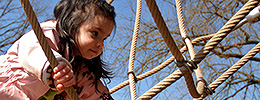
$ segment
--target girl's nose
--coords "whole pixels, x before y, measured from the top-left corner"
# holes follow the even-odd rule
[[[98,41],[96,45],[97,45],[98,48],[103,48],[104,44],[103,45],[103,41]]]

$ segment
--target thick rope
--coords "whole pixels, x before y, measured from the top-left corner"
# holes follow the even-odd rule
[[[156,3],[155,0],[146,0],[147,5],[151,13],[158,28],[163,38],[171,52],[175,57],[178,63],[179,62],[184,62],[184,58],[181,53],[172,37],[170,34],[170,33],[163,19]],[[199,97],[201,96],[197,93],[192,76],[190,72],[185,73],[184,75],[186,82],[187,85],[190,92],[193,97]]]
[[[130,82],[129,80],[130,84],[130,88],[131,96],[132,100],[136,100],[137,96],[136,95],[135,80],[135,76],[133,70],[134,65],[134,61],[136,49],[137,40],[139,28],[140,21],[141,11],[141,6],[142,2],[141,0],[137,0],[137,6],[136,17],[134,29],[132,40],[132,43],[130,52],[129,63],[128,75]]]
[[[175,58],[172,56],[172,57],[168,59],[160,65],[155,68],[151,70],[136,77],[138,82],[140,80],[141,80],[147,77],[152,75],[152,74],[156,73],[167,66],[168,65],[172,62],[173,62]],[[123,82],[111,89],[110,89],[109,93],[110,91],[110,95],[111,94],[124,87],[127,85],[129,85],[129,80],[127,80]]]
[[[173,73],[171,74],[167,77],[161,81],[153,87],[151,88],[141,96],[136,100],[151,99],[153,98],[151,97],[153,97],[166,88],[179,79],[183,76],[183,74],[179,69],[177,70]]]
[[[192,43],[193,44],[199,43],[201,41],[207,40],[214,36],[216,34],[210,34],[210,35],[199,37],[193,40]],[[125,86],[129,84],[128,80],[126,81],[110,90],[110,93],[112,93]],[[178,76],[173,77],[171,76],[168,76],[164,81],[169,79],[170,78],[168,77],[172,77],[172,83],[173,82],[180,78],[182,74],[177,74]],[[159,87],[163,86],[158,84],[152,88],[156,88],[160,90],[156,91],[158,94],[159,92],[157,91],[161,91],[165,88],[160,88],[162,89],[158,88]],[[150,96],[151,98],[157,94],[155,94],[148,91],[153,91],[153,89],[149,89],[151,90],[147,91],[148,94],[152,94]],[[146,76],[150,76],[147,74],[151,74],[147,72],[146,74],[139,75],[141,76],[145,76],[143,77],[142,78],[148,77]],[[187,50],[187,48],[186,46],[184,47],[180,50],[185,50],[183,51]],[[157,73],[155,72],[151,70],[151,71],[148,72]],[[179,73],[177,72],[172,73],[174,74],[170,74],[173,75],[175,74],[173,73],[175,73],[176,76],[176,73]],[[138,75],[137,80],[140,80]],[[158,68],[163,66],[157,66],[159,67],[155,67]],[[141,96],[140,98],[144,97],[145,96]],[[162,82],[159,83],[162,84],[163,80]],[[166,86],[169,84],[164,85]],[[172,61],[174,59],[173,57]],[[168,58],[167,62],[169,60]],[[178,71],[180,72],[179,69]],[[158,87],[156,87],[157,85]]]
[[[27,16],[32,27],[43,50],[47,58],[50,63],[50,66],[53,68],[58,65],[58,62],[55,57],[44,35],[39,23],[35,14],[31,6],[29,1],[27,0],[20,0],[21,3]],[[66,87],[65,90],[69,97],[73,100],[80,100],[80,99],[75,91],[72,86],[70,87]]]
[[[155,68],[149,71],[138,76],[137,77],[137,81],[141,80],[147,77],[152,75],[152,74],[156,73],[167,66],[174,61],[175,57],[173,56],[171,57],[161,64]],[[127,80],[123,82],[111,89],[110,90],[110,94],[111,94],[124,87],[127,85],[129,85],[129,80]],[[212,34],[210,35],[204,36],[196,38],[197,39],[192,40],[192,44],[195,44],[201,42],[199,41],[204,41],[209,39],[215,35],[216,34]],[[184,47],[180,49],[181,53],[185,52],[187,49],[187,48],[185,45]]]
[[[259,43],[253,48],[244,56],[237,62],[224,73],[217,79],[212,83],[208,86],[213,90],[214,90],[219,86],[225,81],[232,75],[236,72],[242,67],[252,58],[260,51],[260,43]],[[203,95],[203,99],[204,98],[208,95]]]
[[[36,35],[40,43],[43,48],[44,51],[46,51],[45,53],[47,57],[50,62],[51,66],[55,65],[59,64],[58,63],[53,54],[50,50],[50,48],[47,43],[44,36],[42,30],[37,29],[37,18],[35,19],[30,20],[32,18],[29,18],[29,20],[32,25],[33,29],[34,29],[35,33],[42,33],[42,35]],[[247,61],[241,61],[241,63],[240,63],[238,62],[234,65],[232,66],[241,66],[238,68],[231,68],[220,77],[216,81],[211,84],[210,83],[210,87],[214,90],[229,77],[237,71],[233,71],[236,69],[238,70],[243,65],[242,63],[243,62],[247,63],[246,62],[250,59],[247,59]],[[183,74],[179,74],[177,73],[182,73],[178,70],[176,71],[170,75],[161,82],[159,83],[162,84],[164,83],[162,82],[167,80],[171,77],[174,77],[171,75],[178,76],[180,77],[173,78],[176,80],[170,80],[173,81],[173,82],[179,79]],[[148,76],[151,76],[148,74],[155,73],[160,70],[163,65],[162,63],[162,66],[155,67],[157,68],[158,70],[150,72],[150,71],[145,74],[143,74],[137,77],[138,80],[142,79]],[[192,44],[197,43],[202,40],[208,39],[212,37],[214,34],[210,35],[209,36],[196,38],[197,41],[192,41]],[[251,54],[250,52],[256,52],[256,54],[259,50],[259,46],[260,44],[259,44],[249,52],[246,56]],[[205,57],[199,57],[195,58],[197,63],[198,63],[203,59],[204,59],[207,54],[208,54],[206,50],[206,55],[202,55]],[[31,8],[27,8],[24,5],[28,5],[26,3],[24,4],[23,3],[24,0],[20,0],[24,8],[25,12],[27,12],[27,10],[25,9],[29,9]],[[225,78],[224,75],[225,74],[229,75],[226,79],[222,79],[221,80],[222,76]],[[114,1],[112,0],[108,0],[106,1],[110,4]],[[174,57],[169,58],[171,59],[166,60],[172,62],[174,58]],[[27,14],[27,16],[31,16],[34,17],[34,13],[33,11],[33,15]],[[157,84],[154,88],[157,86],[161,87],[162,85]],[[200,51],[196,56],[201,54],[198,54],[202,52],[202,51],[201,49]],[[185,51],[186,48],[185,47],[181,49]],[[221,38],[221,40],[217,40],[218,44],[222,39]],[[123,83],[125,83],[129,84],[129,82],[127,81]],[[216,34],[221,33],[221,31],[222,29]],[[231,69],[231,73],[228,74],[228,71],[230,71]],[[163,86],[166,86],[164,89],[167,87],[168,84],[167,84]],[[228,23],[224,25],[226,26],[229,26],[228,24]],[[243,57],[241,60],[244,58],[248,58],[247,57]],[[74,90],[73,88],[71,89],[71,88],[69,89],[75,91]],[[204,49],[207,50],[206,47],[206,45]],[[74,98],[75,97],[73,96],[70,98]],[[40,39],[43,37],[44,37],[44,39]],[[205,45],[209,44],[210,40],[209,42]],[[209,51],[213,49],[208,49]],[[254,50],[253,49],[257,49],[256,51]],[[38,26],[40,26],[39,23],[38,24]],[[254,54],[251,55],[253,57]],[[166,67],[169,63],[166,65],[165,65]],[[236,23],[235,21],[233,24]],[[250,4],[248,3],[247,3],[248,5]],[[246,6],[245,4],[244,8]],[[231,20],[233,18],[232,16]],[[230,26],[230,27],[234,27],[232,26]],[[216,35],[215,39],[217,37]],[[214,40],[212,39],[211,39],[212,41]],[[152,89],[151,87],[150,91]],[[141,98],[145,96],[140,97]],[[250,0],[253,1],[255,0]],[[225,34],[224,37],[226,36]],[[221,37],[223,36],[218,36]],[[167,46],[169,47],[168,44]],[[50,52],[47,51],[49,50]],[[67,90],[66,92],[68,93]],[[35,23],[36,21],[36,25]],[[44,42],[45,40],[46,42]],[[171,51],[173,51],[172,49]],[[54,57],[54,61],[53,60]],[[151,94],[153,94],[152,92]],[[76,99],[72,99],[74,100]],[[158,7],[157,8],[158,10]],[[47,44],[47,47],[46,45]],[[56,63],[55,61],[56,60]]]
[[[156,95],[169,86],[173,83],[175,82],[183,76],[182,72],[180,70],[176,70],[175,72],[167,77],[150,89],[137,99],[137,100],[144,99],[150,99]],[[255,55],[252,55],[258,52],[260,48],[259,46],[260,44],[259,44],[256,46],[250,51],[249,52],[247,57],[243,57],[241,60],[244,61],[244,63],[246,63],[245,60],[242,60],[242,59],[247,58],[247,60],[249,60]],[[228,76],[221,78],[221,77],[216,80],[216,81],[209,85],[209,87],[212,87],[212,90],[215,90],[215,88],[224,82],[226,79],[223,78],[227,78],[230,76],[226,77]],[[214,34],[210,34],[212,35],[209,35],[194,39],[192,42],[193,43],[197,43],[201,41],[207,40],[214,36]],[[237,68],[235,68],[229,69],[233,72],[226,73],[230,70],[228,70],[225,74],[229,74],[231,75],[236,72],[233,70]],[[241,67],[243,63],[240,62],[237,62],[234,66],[239,67],[240,65]],[[181,52],[183,52],[187,50],[186,46],[181,49]],[[201,96],[204,98],[209,94],[205,94]],[[224,74],[222,76],[226,76]],[[198,98],[201,99],[203,98]],[[251,55],[249,55],[250,53]],[[237,69],[239,69],[238,67]],[[252,53],[253,52],[255,53]],[[173,59],[174,61],[174,58]]]
[[[164,89],[172,83],[176,81],[177,78],[178,80],[181,76],[181,74],[177,75],[174,77],[171,76],[172,74],[170,76],[166,78],[162,81],[149,90],[139,98],[137,99],[145,99],[143,98],[147,99],[148,97],[148,99],[154,96],[158,93]],[[170,77],[173,79],[168,78]],[[249,9],[248,13],[250,11]],[[179,71],[178,69],[177,71]],[[164,82],[166,83],[163,83]]]
[[[147,5],[157,26],[164,40],[171,52],[178,62],[183,62],[184,60],[184,58],[176,44],[169,32],[168,28],[167,28],[162,16],[161,15],[161,14],[155,1],[156,0],[146,0]]]
[[[259,2],[258,0],[249,0],[233,17],[216,33],[214,37],[212,37],[200,51],[195,55],[194,62],[197,64],[201,62],[211,50],[214,50],[212,49],[225,38],[239,22],[254,8],[256,7]]]
[[[175,0],[176,2],[176,6],[178,19],[180,32],[183,39],[184,39],[185,43],[188,48],[191,58],[191,60],[193,60],[195,56],[195,51],[193,46],[190,40],[187,35],[184,25],[184,21],[183,17],[181,4],[180,0]],[[197,88],[198,90],[195,89],[194,80],[193,82],[192,76],[188,83],[190,83],[190,85],[188,85],[188,88],[190,93],[192,97],[197,97],[195,98],[201,97],[199,96],[203,93],[205,84],[207,84],[202,81],[200,81],[196,84],[198,84]],[[199,65],[197,65],[197,69],[195,71],[197,79],[198,78],[203,78],[202,72],[201,71]],[[187,84],[187,81],[186,82]]]

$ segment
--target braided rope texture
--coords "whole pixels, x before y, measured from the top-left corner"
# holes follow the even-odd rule
[[[173,73],[171,74],[167,77],[161,81],[153,87],[150,89],[137,99],[137,100],[150,99],[166,88],[171,85],[171,84],[175,82],[183,76],[183,74],[179,69],[177,70]]]
[[[168,59],[160,65],[155,68],[151,70],[136,77],[138,82],[140,80],[141,80],[147,77],[152,75],[152,74],[156,73],[167,66],[168,65],[172,62],[173,62],[175,58],[172,56],[172,57]],[[111,94],[124,87],[129,84],[129,80],[127,80],[123,82],[113,88],[109,90],[110,94]]]
[[[152,74],[156,73],[164,68],[174,61],[175,57],[173,56],[171,57],[161,64],[153,69],[149,71],[138,76],[137,77],[137,81],[141,80],[147,77],[152,75]],[[212,34],[210,35],[204,36],[196,38],[197,39],[192,40],[192,44],[194,44],[199,43],[199,42],[208,40],[214,36],[216,34]],[[127,85],[129,85],[129,80],[127,80],[123,82],[111,89],[110,90],[110,94],[111,94],[124,87]],[[187,48],[185,45],[184,47],[180,49],[181,53],[185,52],[187,49]]]
[[[237,62],[231,67],[223,74],[217,79],[212,83],[211,82],[210,86],[212,89],[213,90],[214,90],[221,84],[226,80],[238,70],[245,64],[260,51],[260,43],[259,43],[244,56]]]
[[[183,16],[182,11],[181,3],[180,0],[175,0],[176,2],[176,7],[178,19],[179,27],[181,35],[183,38],[185,43],[188,48],[192,61],[193,60],[195,56],[195,51],[193,46],[189,38],[186,37],[188,37],[185,29]],[[201,81],[199,81],[197,88],[197,90],[193,80],[191,73],[187,73],[187,76],[186,74],[184,75],[188,89],[192,97],[197,98],[201,96],[199,95],[203,93],[204,86],[206,84]],[[203,77],[202,73],[199,66],[198,67],[195,71],[197,79],[199,77]]]
[[[134,31],[132,39],[132,43],[131,48],[129,62],[129,68],[128,72],[129,72],[128,74],[130,82],[130,88],[131,96],[132,100],[136,100],[137,96],[136,95],[135,80],[134,77],[135,79],[135,77],[134,73],[129,73],[132,72],[133,72],[134,64],[134,60],[136,51],[136,47],[138,34],[140,21],[141,11],[142,0],[137,0],[137,5],[136,18],[135,22]]]
[[[157,94],[158,93],[160,92],[157,92],[164,89],[172,83],[179,79],[183,74],[182,73],[180,74],[175,74],[181,71],[178,70],[176,71],[172,74],[170,75],[162,81],[156,85],[152,88],[139,98],[137,99],[147,99],[151,98]],[[201,41],[207,40],[211,38],[217,34],[212,34],[210,35],[209,35],[197,38],[192,41],[192,44],[195,44],[200,42]],[[148,76],[151,74],[155,73],[157,72],[152,70],[148,72],[146,72],[146,73],[139,76],[136,78],[139,80]],[[123,82],[122,84],[118,85],[120,88],[120,86],[124,87],[124,86],[129,84],[129,82],[127,81]],[[230,26],[229,24],[231,23],[228,23],[224,26],[222,27],[228,26],[232,28],[232,22]],[[180,50],[183,50],[183,53],[186,49],[187,51],[187,47],[185,46]],[[243,16],[243,17],[239,19],[245,18],[244,17],[243,15],[239,14],[238,14],[234,15],[234,16],[242,15],[240,16],[239,17]],[[246,13],[247,13],[254,7],[247,9],[248,12],[243,12]],[[155,67],[158,68],[165,68],[160,65],[161,66]],[[233,24],[236,25],[237,22],[236,21],[234,22],[233,20]],[[165,84],[162,82],[166,82],[165,81],[169,83],[170,84]],[[222,32],[220,31],[223,30],[222,28],[218,33],[218,34]],[[228,33],[232,32],[230,31],[228,31],[232,29],[229,29],[227,32]],[[172,59],[171,63],[173,61],[174,57],[170,57],[172,58]],[[231,21],[234,19],[237,19],[232,17],[231,20]],[[155,90],[159,90],[158,91],[152,92],[150,92]],[[241,9],[238,13],[241,11],[243,11],[242,8]],[[249,5],[250,3],[251,2],[246,3]],[[114,91],[110,91],[111,94],[111,92],[113,93]],[[171,76],[174,75],[175,75],[175,77]],[[245,4],[244,8],[246,6]],[[223,39],[225,37],[224,35]],[[204,56],[203,60],[205,58]],[[169,58],[167,61],[169,60],[170,62]],[[118,87],[116,88],[120,89]],[[222,83],[224,82],[219,82]],[[197,55],[199,55],[198,53]],[[165,66],[167,66],[166,64]],[[148,3],[147,4],[148,6]],[[142,76],[144,77],[141,77]],[[165,85],[162,85],[163,84]]]
[[[172,37],[171,36],[169,31],[163,19],[156,3],[155,0],[146,0],[147,5],[158,28],[163,38],[171,52],[175,57],[178,62],[183,62],[184,60],[184,56],[183,58],[182,54],[176,45],[176,44]],[[184,76],[188,87],[190,92],[193,97],[200,97],[200,96],[196,90],[196,87],[195,87],[193,79],[191,73],[186,73]],[[183,21],[183,19],[179,19],[182,21]],[[184,29],[184,27],[181,28]],[[182,32],[184,32],[183,30]]]
[[[155,92],[151,89],[153,89],[152,87],[150,90],[143,95],[139,98],[147,98],[145,97],[149,98],[149,96],[146,96],[146,94],[152,96],[150,95],[154,95],[153,94],[149,92],[150,91]],[[214,35],[211,35],[205,38],[209,38]],[[247,13],[250,11],[249,9]],[[228,23],[227,25],[229,25]],[[160,87],[159,85],[158,87]],[[157,87],[156,89],[158,89]],[[148,4],[148,3],[147,2],[147,4]],[[242,11],[243,11],[243,10],[242,9]],[[235,25],[236,25],[236,24],[235,23]],[[223,36],[223,38],[224,38],[224,37]],[[208,43],[209,43],[209,42],[208,41]],[[157,83],[157,85],[158,85],[158,84]],[[157,91],[156,90],[156,92],[157,92]]]
[[[155,0],[145,0],[149,9],[156,24],[163,38],[171,52],[174,56],[178,62],[183,62],[184,60],[184,58],[181,53],[175,42],[170,34],[170,33],[163,19],[156,3]]]
[[[44,35],[39,23],[35,14],[31,6],[29,1],[27,0],[20,0],[21,3],[27,16],[37,38],[46,56],[49,61],[52,68],[53,68],[58,65],[58,62],[55,57]],[[66,87],[65,90],[69,97],[74,100],[80,100],[80,99],[75,91],[72,86],[70,87]]]
[[[198,64],[199,63],[205,58],[207,54],[209,54],[210,51],[214,49],[215,46],[217,46],[217,44],[221,42],[232,30],[250,11],[254,8],[256,7],[259,2],[258,0],[249,0],[233,17],[216,33],[214,37],[213,37],[205,44],[204,48],[203,48],[195,55],[194,62]]]
[[[231,67],[224,73],[212,83],[209,86],[213,91],[225,81],[232,75],[236,72],[242,67],[253,57],[260,51],[260,43],[259,43],[253,48],[245,55]],[[206,94],[204,95],[199,99],[202,99],[206,97],[208,95]]]

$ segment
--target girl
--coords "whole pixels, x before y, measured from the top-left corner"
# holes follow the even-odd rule
[[[104,63],[99,56],[101,56],[104,44],[103,43],[106,38],[109,37],[115,26],[115,15],[114,8],[103,0],[61,0],[56,6],[54,10],[54,14],[57,20],[50,20],[40,23],[48,42],[51,47],[55,57],[63,59],[58,60],[59,64],[52,71],[47,59],[42,50],[37,39],[32,30],[25,34],[10,47],[6,54],[0,57],[0,96],[1,100],[23,100],[28,99],[35,100],[41,97],[40,99],[47,99],[49,94],[56,94],[55,90],[59,91],[57,95],[51,99],[71,99],[63,92],[65,87],[73,86],[81,99],[95,100],[98,99],[112,99],[106,87],[101,82],[100,78],[106,78],[110,79],[111,73],[104,68]]]

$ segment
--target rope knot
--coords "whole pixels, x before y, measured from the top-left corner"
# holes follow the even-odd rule
[[[197,69],[198,68],[196,64],[191,60],[185,60],[182,62],[178,62],[175,58],[174,62],[175,62],[177,66],[183,74],[188,73],[186,72],[192,73],[193,71],[193,69]]]
[[[132,71],[131,71],[127,73],[127,75],[132,74],[133,74],[135,83],[137,83],[137,81],[138,81],[136,76],[134,72]]]
[[[199,77],[197,80],[196,84],[198,84],[199,81],[203,81],[201,82],[205,83],[204,89],[205,91],[208,95],[213,95],[211,94],[215,93],[215,91],[211,89],[208,85],[207,81],[202,77]]]
[[[190,37],[186,35],[184,36],[182,36],[182,39],[184,42],[187,37],[190,41]],[[185,41],[185,43],[186,43],[186,42]]]

